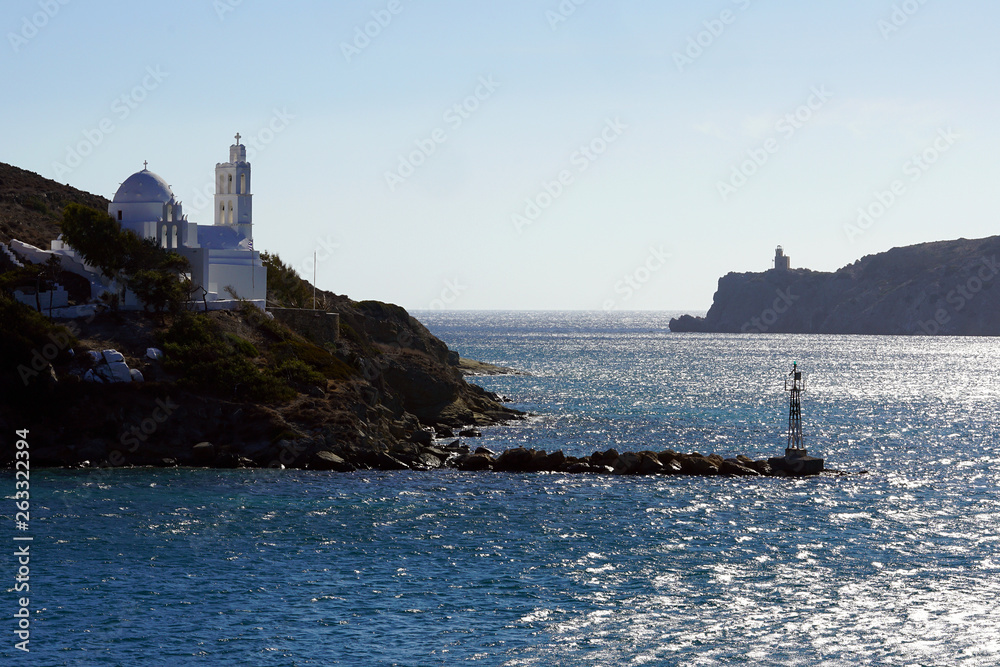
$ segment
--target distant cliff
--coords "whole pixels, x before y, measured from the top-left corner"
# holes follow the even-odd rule
[[[934,242],[898,248],[863,258],[832,273],[797,269],[785,271],[771,270],[761,273],[731,273],[721,278],[710,310],[704,318],[685,315],[670,322],[672,332],[753,333],[811,333],[906,335],[1000,335],[1000,253],[1000,235],[983,239]]]

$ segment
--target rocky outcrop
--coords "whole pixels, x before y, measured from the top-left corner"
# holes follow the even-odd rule
[[[448,363],[448,347],[399,307],[326,295],[328,305],[335,304],[341,315],[341,339],[323,348],[296,337],[289,338],[304,355],[325,355],[337,375],[325,379],[323,386],[301,387],[292,400],[266,403],[239,400],[239,393],[228,398],[177,383],[162,360],[149,358],[145,351],[156,344],[157,328],[142,314],[111,314],[76,323],[77,354],[58,358],[25,387],[16,373],[0,374],[0,429],[30,429],[33,466],[125,465],[162,465],[165,459],[180,465],[220,467],[288,467],[346,471],[358,468],[397,469],[433,469],[460,452],[442,453],[433,448],[433,430],[479,434],[475,428],[520,418],[522,414],[503,405],[499,397],[465,381],[458,368]],[[141,370],[146,383],[98,384],[83,382],[89,365],[94,363],[86,348],[104,349],[112,341],[129,367]],[[252,338],[253,329],[240,312],[210,313],[225,336],[241,334]],[[0,465],[13,465],[13,443],[7,440],[0,451]]]
[[[761,273],[731,273],[721,278],[710,310],[704,318],[687,315],[670,320],[671,332],[748,333],[814,333],[896,335],[1000,335],[1000,242],[1000,236],[982,239],[935,242],[899,248],[863,258],[833,273],[797,269],[785,271],[771,270]]]

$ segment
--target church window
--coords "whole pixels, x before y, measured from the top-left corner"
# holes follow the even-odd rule
[[[178,226],[173,224],[171,235],[171,243],[170,248],[178,248]]]
[[[246,185],[246,174],[241,174],[240,179],[238,191],[239,194],[246,194],[247,190]]]
[[[233,205],[231,201],[229,202],[228,217],[228,222],[231,226],[234,222],[234,216]]]
[[[122,211],[120,208],[117,212],[117,218],[120,222],[122,219]]]
[[[168,204],[166,207],[167,218],[166,218],[168,222],[172,222],[173,220],[173,206]]]
[[[167,225],[163,225],[161,232],[161,248],[167,248]]]
[[[227,193],[230,194],[232,193],[233,182],[233,178],[231,174],[228,177],[228,189]]]
[[[222,194],[223,192],[224,184],[223,186],[224,181],[224,177],[220,173],[219,179],[218,190],[218,194]]]
[[[219,224],[225,224],[225,203],[220,201],[220,208],[218,220]]]

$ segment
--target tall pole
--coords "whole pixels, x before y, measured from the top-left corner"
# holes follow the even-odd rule
[[[787,449],[805,449],[802,431],[800,394],[804,387],[804,380],[802,376],[802,372],[797,369],[797,362],[793,362],[793,368],[786,381],[786,390],[790,392],[787,444]]]

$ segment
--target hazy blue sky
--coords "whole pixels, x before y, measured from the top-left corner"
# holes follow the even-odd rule
[[[0,160],[107,197],[144,162],[170,182],[191,220],[210,224],[212,171],[240,131],[252,154],[255,248],[274,251],[308,276],[316,250],[318,286],[353,298],[394,301],[408,308],[618,309],[707,309],[721,274],[768,268],[776,244],[783,244],[794,265],[829,271],[894,245],[997,234],[996,203],[1000,3],[984,0],[711,1],[505,0],[314,2],[247,0],[104,1],[6,0],[0,7],[5,100],[1,108]],[[874,214],[858,225],[859,207]]]

